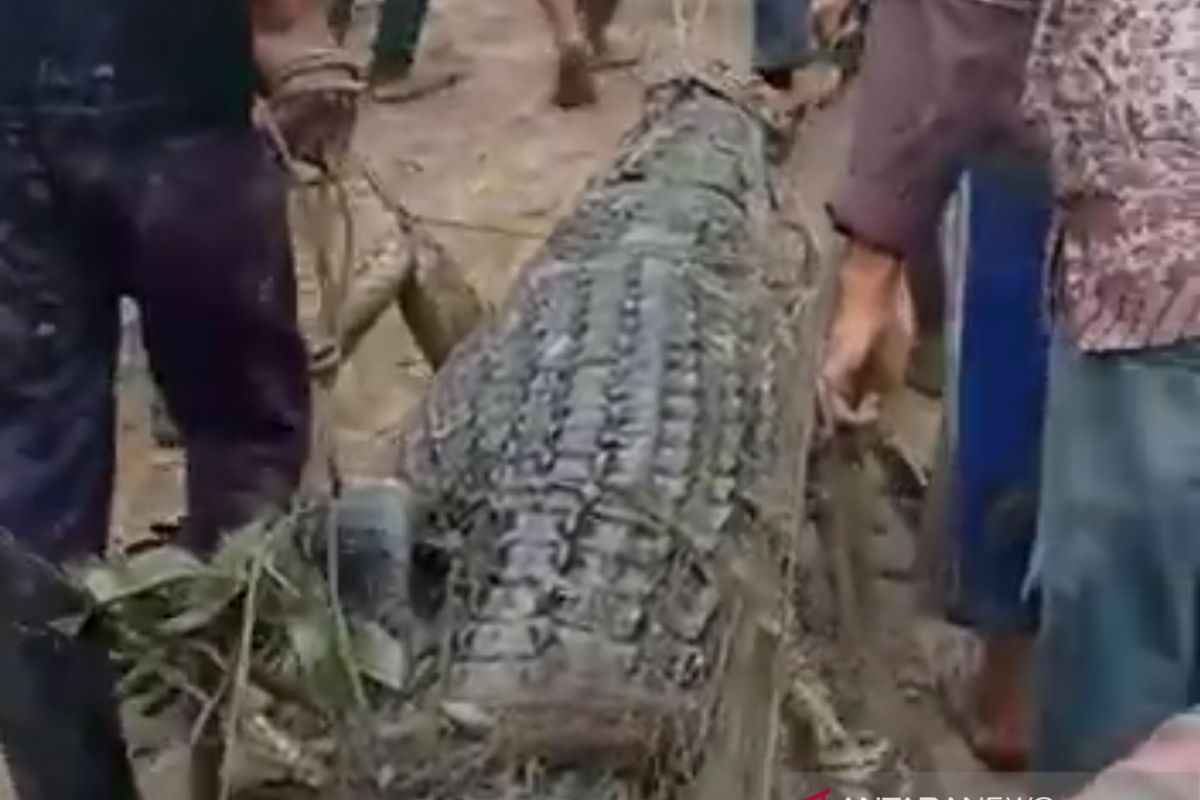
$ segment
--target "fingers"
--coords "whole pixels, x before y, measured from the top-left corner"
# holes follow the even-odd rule
[[[902,384],[912,349],[915,326],[911,300],[897,259],[860,243],[852,245],[839,276],[839,294],[828,336],[819,382],[818,394],[822,415],[827,425],[857,426],[871,423],[878,417],[879,399]]]
[[[824,428],[830,433],[838,427],[855,427],[869,424],[876,419],[878,408],[877,395],[869,391],[873,356],[879,338],[881,321],[866,317],[851,310],[838,310],[827,343],[827,349],[818,380],[818,398]]]
[[[869,374],[868,389],[884,396],[901,388],[905,383],[916,340],[915,311],[906,280],[902,273],[898,279],[894,302],[887,321],[878,335],[867,365]]]
[[[825,380],[819,378],[817,387],[818,419],[818,440],[825,440],[832,438],[840,430],[864,428],[876,423],[880,416],[880,397],[874,394],[867,395],[855,405],[851,405],[844,395],[831,388]]]

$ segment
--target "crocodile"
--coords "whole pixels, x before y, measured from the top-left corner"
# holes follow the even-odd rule
[[[351,615],[369,616],[408,647],[405,691],[381,693],[378,715],[342,729],[333,785],[299,781],[330,800],[659,800],[764,800],[808,794],[816,771],[834,769],[875,795],[889,795],[895,754],[887,741],[861,741],[843,722],[817,646],[830,637],[811,613],[822,602],[813,573],[806,473],[816,347],[828,280],[807,237],[786,219],[769,154],[769,130],[748,91],[693,76],[656,87],[640,125],[523,272],[512,294],[491,320],[454,349],[397,442],[396,480],[348,487],[335,504],[287,518],[318,565],[337,563],[340,594]],[[79,750],[78,777],[126,772],[101,670],[87,690],[109,743],[98,760]],[[0,640],[20,645],[30,634],[61,650],[70,637],[22,606],[47,604],[38,590],[0,616]],[[0,534],[0,573],[50,577]],[[14,696],[0,704],[0,714],[42,721]],[[11,659],[1,666],[19,680],[31,680],[36,662]],[[79,641],[80,658],[101,662],[96,641]],[[340,544],[337,560],[319,551],[330,540]]]
[[[821,279],[811,242],[782,215],[765,124],[738,91],[700,78],[674,80],[652,90],[647,114],[623,144],[613,165],[585,189],[575,212],[559,226],[522,273],[506,304],[440,368],[412,422],[399,436],[397,474],[419,498],[410,528],[414,547],[443,553],[445,589],[437,620],[442,632],[434,685],[426,691],[462,730],[462,747],[441,740],[433,758],[410,745],[381,748],[387,787],[354,797],[622,797],[648,793],[714,798],[771,796],[779,742],[780,649],[789,611],[789,564],[804,512],[802,491]],[[550,772],[517,782],[497,764],[539,764]]]

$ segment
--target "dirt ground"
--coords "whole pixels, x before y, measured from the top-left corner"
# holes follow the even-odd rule
[[[596,109],[564,113],[549,106],[553,65],[551,46],[534,0],[434,0],[430,23],[418,60],[417,71],[460,70],[463,78],[450,89],[409,103],[365,107],[355,150],[386,181],[389,192],[426,220],[428,229],[466,269],[470,281],[489,304],[501,302],[518,269],[568,210],[588,178],[606,163],[624,132],[637,120],[647,83],[684,63],[714,56],[741,65],[748,57],[748,3],[725,0],[628,0],[618,20],[617,35],[646,54],[639,68],[603,74],[601,103]],[[390,436],[420,393],[428,374],[398,316],[390,313],[368,337],[336,387],[335,410],[341,458],[351,472],[380,472],[388,465]],[[142,538],[154,522],[173,519],[182,510],[179,452],[157,448],[151,439],[146,378],[134,352],[122,377],[119,489],[114,510],[114,538],[125,542]],[[804,220],[818,230],[828,258],[836,246],[825,222],[821,207],[844,164],[850,129],[849,100],[842,99],[807,122],[789,167],[800,194],[791,200]],[[182,797],[183,754],[177,749],[140,761],[148,800]],[[974,765],[934,719],[928,737],[940,763],[971,770]],[[904,633],[914,617],[911,588],[902,583],[884,588],[900,598],[892,628]],[[931,412],[927,407],[912,413],[912,436],[928,447]],[[363,2],[354,35],[360,46],[371,30],[374,6]],[[135,729],[131,734],[135,748],[152,746],[160,731]],[[901,541],[891,557],[911,561]],[[0,774],[0,800],[7,799]],[[368,225],[365,239],[379,233]]]

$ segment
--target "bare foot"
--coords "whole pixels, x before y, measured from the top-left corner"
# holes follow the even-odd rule
[[[987,637],[984,641],[982,662],[974,678],[974,703],[976,711],[975,746],[981,760],[996,771],[1018,771],[1024,769],[1028,750],[1028,714],[1027,684],[1031,647],[1031,638],[1023,634],[1007,634]]]
[[[597,102],[597,93],[595,83],[589,69],[589,49],[581,43],[564,45],[560,51],[557,82],[553,102],[561,108],[568,109],[591,105]]]
[[[410,102],[453,87],[464,77],[464,71],[459,69],[420,71],[392,79],[376,79],[371,81],[370,96],[374,101],[384,103],[397,103]]]
[[[463,64],[453,59],[430,60],[415,69],[408,63],[389,64],[378,61],[372,64],[368,80],[370,97],[378,102],[393,103],[408,102],[452,87],[465,77],[467,70]]]
[[[956,727],[975,756],[989,769],[996,772],[1011,772],[1025,769],[1028,751],[1026,683],[1030,645],[1028,637],[1018,633],[990,637],[968,645],[961,641],[942,648],[941,663],[935,665],[939,695],[950,722]]]

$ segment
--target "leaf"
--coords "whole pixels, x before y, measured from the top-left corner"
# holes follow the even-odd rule
[[[183,636],[193,634],[207,627],[217,620],[234,602],[242,594],[245,587],[239,582],[222,575],[210,575],[201,580],[197,580],[185,598],[183,610],[162,622],[158,627],[162,634],[170,636]]]
[[[146,691],[131,696],[132,708],[145,717],[155,717],[160,715],[177,701],[183,693],[175,687],[167,683],[155,683],[150,685]],[[189,695],[194,703],[196,697]]]
[[[274,559],[264,565],[265,576],[270,578],[277,588],[291,599],[302,597],[303,593],[298,586],[297,581],[287,574],[287,570],[284,569]]]
[[[302,671],[306,676],[314,674],[320,669],[321,662],[326,659],[333,648],[334,634],[326,616],[311,612],[294,616],[287,621],[287,631],[292,650],[300,665]]]
[[[155,690],[154,687],[163,685],[157,675],[157,664],[144,659],[137,663],[119,679],[114,689],[114,693],[121,699],[132,699],[146,694]]]
[[[225,536],[220,546],[211,559],[211,569],[229,578],[237,580],[245,580],[252,566],[262,558],[264,546],[272,535],[272,528],[262,523],[253,523]]]
[[[287,621],[287,630],[292,652],[299,662],[303,678],[318,705],[338,712],[354,707],[356,698],[356,675],[351,673],[339,651],[337,633],[333,616],[327,608],[314,607],[291,618]]]
[[[176,694],[182,694],[202,703],[208,699],[209,693],[205,688],[197,685],[192,679],[170,660],[169,655],[163,651],[147,651],[141,655],[133,668],[124,674],[115,688],[117,695],[141,705],[156,703]]]
[[[356,667],[361,673],[387,688],[397,692],[403,691],[406,685],[409,671],[409,660],[407,652],[401,642],[390,634],[379,624],[363,620],[355,620],[350,622],[352,656]]]
[[[202,563],[187,551],[173,547],[161,547],[137,555],[128,559],[109,564],[98,564],[85,567],[79,577],[80,582],[96,604],[106,606],[154,592],[170,584],[196,577],[203,568]]]
[[[439,710],[455,727],[471,736],[483,737],[492,734],[499,724],[494,716],[477,704],[468,702],[443,701],[439,706]]]
[[[71,639],[78,638],[82,631],[93,618],[93,613],[90,609],[82,612],[66,615],[52,620],[47,624],[50,628],[63,636]]]

